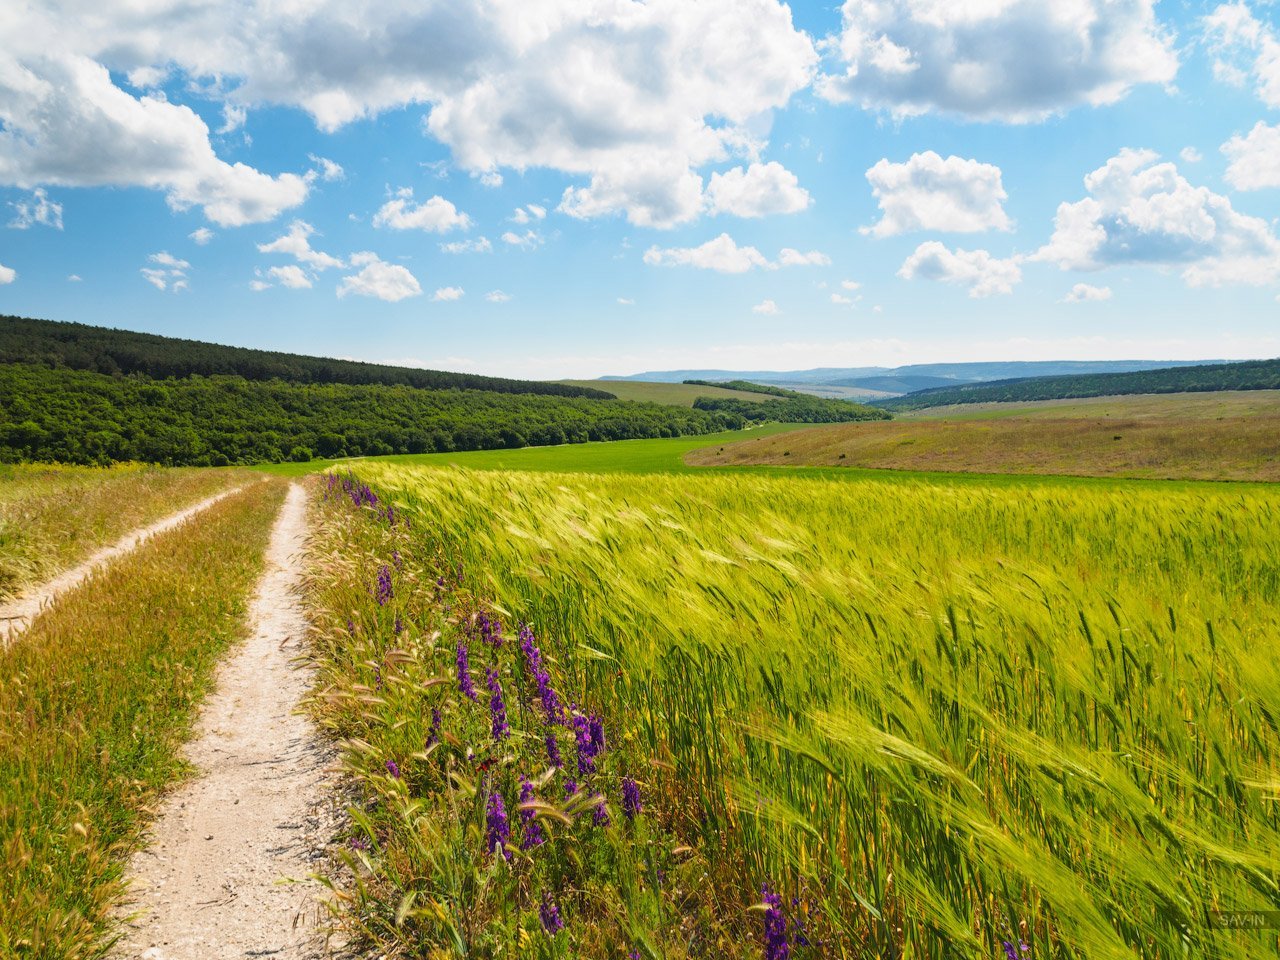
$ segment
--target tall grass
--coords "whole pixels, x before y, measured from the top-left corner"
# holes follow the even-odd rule
[[[801,914],[826,931],[824,955],[899,957],[996,956],[1008,949],[1035,957],[1275,956],[1276,932],[1235,933],[1214,928],[1214,911],[1280,909],[1280,664],[1274,650],[1280,631],[1280,505],[1270,491],[1221,488],[985,488],[979,485],[794,482],[756,477],[625,477],[416,470],[369,464],[360,475],[411,519],[415,549],[440,551],[430,571],[465,569],[470,589],[535,627],[570,682],[653,761],[648,787],[666,825],[708,860],[710,885],[736,903],[743,940],[761,882],[781,883]]]
[[[170,469],[129,464],[105,468],[70,467],[42,465],[0,465],[0,601],[87,557],[93,550],[185,506],[256,475],[250,473],[225,470]]]
[[[138,840],[141,819],[159,790],[182,773],[178,749],[220,654],[243,633],[248,593],[260,572],[266,539],[283,494],[283,484],[257,484],[153,540],[106,568],[42,613],[19,642],[0,653],[0,956],[55,958],[98,956],[113,900],[118,894],[123,857]]]

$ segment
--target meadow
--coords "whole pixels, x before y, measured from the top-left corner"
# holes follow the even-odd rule
[[[563,380],[559,382],[569,386],[602,390],[613,394],[617,399],[692,407],[697,398],[707,396],[717,398],[737,399],[749,402],[760,402],[768,397],[763,394],[708,385],[640,381]]]
[[[319,719],[346,743],[346,765],[363,789],[347,844],[358,882],[342,896],[350,929],[400,956],[893,957],[1274,957],[1277,932],[1222,930],[1217,912],[1280,909],[1280,669],[1272,649],[1280,622],[1280,511],[1270,488],[1203,484],[989,482],[903,478],[849,482],[753,474],[584,474],[429,468],[369,462],[330,480],[317,508],[310,597],[323,685],[312,704]]]
[[[805,466],[998,474],[1048,474],[1189,480],[1280,481],[1280,390],[1151,396],[1142,395],[1033,403],[993,403],[925,409],[887,421],[823,426],[800,433],[750,438],[736,443],[691,451],[686,460],[694,466]]]

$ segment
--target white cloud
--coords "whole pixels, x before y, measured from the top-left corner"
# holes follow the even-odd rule
[[[303,220],[293,220],[286,234],[269,243],[256,245],[260,253],[284,253],[292,256],[301,263],[305,263],[314,270],[321,271],[331,268],[341,268],[345,266],[343,261],[326,253],[312,249],[309,238],[316,233],[314,227]]]
[[[779,308],[774,300],[770,299],[766,299],[752,307],[752,312],[757,314],[768,315],[774,315],[779,312]]]
[[[627,306],[631,306],[635,305],[635,300],[631,298],[627,298],[619,297],[616,302],[621,305]]]
[[[1260,120],[1246,136],[1236,135],[1222,145],[1221,152],[1231,161],[1224,175],[1227,182],[1236,189],[1245,191],[1280,186],[1280,125],[1270,126]]]
[[[1255,94],[1265,105],[1280,109],[1280,40],[1271,24],[1261,22],[1253,16],[1249,4],[1242,1],[1218,5],[1204,20],[1204,37],[1210,49],[1216,56],[1213,68],[1215,79],[1242,88],[1251,76],[1255,79]]]
[[[190,269],[190,263],[174,256],[165,251],[161,251],[148,256],[148,261],[158,266],[141,268],[140,272],[144,279],[158,290],[176,293],[188,288],[186,271]]]
[[[501,187],[504,182],[503,176],[495,170],[490,170],[473,175],[477,176],[481,185],[487,188],[494,189]]]
[[[226,102],[222,104],[223,124],[216,132],[220,135],[227,135],[243,127],[247,119],[247,108],[241,105]]]
[[[459,300],[463,297],[465,292],[462,287],[446,287],[438,288],[433,295],[432,300],[438,302],[447,302]]]
[[[351,268],[361,267],[358,273],[344,277],[337,288],[337,295],[341,298],[351,294],[372,297],[390,302],[396,302],[423,293],[416,278],[403,266],[385,263],[374,253],[366,251],[352,254],[349,259]]]
[[[725,273],[744,273],[755,267],[774,268],[773,264],[753,246],[739,247],[727,233],[722,234],[696,248],[673,248],[661,249],[656,246],[651,247],[643,256],[644,263],[654,266],[690,266],[700,269],[707,269]]]
[[[1184,162],[1192,164],[1201,162],[1203,157],[1199,150],[1192,146],[1182,148],[1179,155]]]
[[[175,271],[184,271],[190,268],[190,263],[184,260],[174,257],[166,251],[162,251],[148,256],[149,261],[156,263],[164,267],[170,268]]]
[[[293,289],[308,289],[312,287],[312,282],[309,276],[299,266],[291,264],[283,266],[272,266],[267,274],[284,286]]]
[[[492,246],[489,240],[482,236],[475,239],[454,241],[440,244],[440,251],[451,254],[474,253],[484,253],[491,252]]]
[[[1095,270],[1121,264],[1146,264],[1180,269],[1189,286],[1215,286],[1227,283],[1265,284],[1280,280],[1280,240],[1266,220],[1236,212],[1228,198],[1191,185],[1170,162],[1161,163],[1153,151],[1125,149],[1083,180],[1089,196],[1079,201],[1059,204],[1052,238],[1029,259],[1058,264],[1064,270]]]
[[[202,246],[208,244],[215,236],[214,232],[205,227],[201,227],[188,235],[189,239]]]
[[[940,112],[974,119],[1029,123],[1083,104],[1110,104],[1122,99],[1135,84],[1172,82],[1179,67],[1171,33],[1158,22],[1154,10],[1156,0],[1073,0],[1056,4],[1038,0],[878,0],[847,0],[843,7],[843,26],[830,51],[845,70],[820,78],[816,89],[825,98],[889,111],[900,117]]]
[[[755,218],[775,214],[784,214],[802,211],[810,205],[811,199],[807,191],[800,187],[796,176],[777,162],[753,163],[744,168],[740,166],[723,173],[713,173],[706,190],[708,211],[715,214],[723,213],[746,218]]]
[[[472,224],[471,217],[457,210],[453,203],[438,195],[433,196],[422,204],[411,204],[412,188],[405,188],[398,192],[397,197],[384,204],[374,216],[372,222],[375,227],[385,226],[397,230],[419,229],[431,232],[444,233],[456,229],[468,230]]]
[[[66,278],[68,282],[82,282],[83,278],[76,274],[71,274]]]
[[[843,280],[840,285],[845,289],[851,291],[855,291],[861,288],[862,284],[858,282],[849,280]]]
[[[48,199],[46,191],[37,187],[29,200],[9,202],[9,206],[16,212],[8,226],[15,229],[26,229],[36,224],[52,227],[59,230],[63,230],[62,205]]]
[[[340,180],[345,178],[345,170],[341,165],[329,159],[313,154],[308,154],[309,160],[317,166],[315,171],[325,182]]]
[[[897,275],[904,279],[923,279],[968,285],[970,298],[982,298],[997,294],[1011,294],[1014,286],[1022,280],[1017,258],[997,259],[985,250],[951,250],[938,241],[928,241],[919,245],[903,264]]]
[[[805,253],[789,248],[782,248],[777,262],[772,262],[753,246],[739,247],[727,233],[721,235],[695,248],[668,248],[650,247],[643,256],[644,263],[653,266],[689,266],[726,273],[744,273],[756,267],[772,270],[792,266],[830,265],[830,257],[817,250]]]
[[[508,231],[503,234],[501,238],[503,242],[527,250],[533,250],[545,242],[543,237],[535,230],[531,229],[522,234]]]
[[[4,285],[9,284],[15,281],[17,277],[17,271],[0,263],[0,285]]]
[[[1112,299],[1113,293],[1110,287],[1098,287],[1083,283],[1076,283],[1061,302],[1068,303],[1077,303],[1089,301],[1103,301]]]
[[[529,223],[533,220],[540,220],[545,218],[546,214],[546,208],[535,204],[529,204],[525,207],[517,207],[510,219],[513,222],[520,225],[524,225]]]
[[[855,301],[853,299],[838,293],[832,293],[829,298],[831,303],[838,305],[853,305]]]
[[[806,253],[790,248],[783,248],[779,255],[779,262],[781,266],[825,266],[830,265],[831,261],[828,255],[820,251],[813,250]]]
[[[867,170],[866,176],[883,213],[880,222],[860,232],[878,237],[885,237],[913,231],[978,232],[990,229],[1011,230],[1013,225],[1001,205],[1006,197],[1000,167],[952,155],[944,159],[933,151],[913,155],[904,163],[891,163],[886,157]]]
[[[487,293],[485,296],[486,301],[497,303],[503,303],[511,300],[512,296],[500,290],[494,290]]]
[[[249,285],[251,290],[255,292],[260,292],[271,288],[272,284],[259,279],[251,280]]]

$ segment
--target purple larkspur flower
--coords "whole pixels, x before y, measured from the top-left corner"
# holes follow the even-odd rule
[[[627,820],[634,820],[641,812],[642,808],[641,797],[639,787],[634,779],[630,777],[625,777],[622,782],[622,806],[624,814]]]
[[[401,617],[398,615],[394,618],[393,629],[394,634],[398,636],[404,629],[404,623]]]
[[[593,825],[598,827],[607,826],[611,823],[611,818],[607,810],[604,796],[599,793],[595,793],[592,799],[596,803],[593,815]]]
[[[787,939],[787,922],[782,910],[782,901],[780,896],[771,890],[768,884],[763,884],[762,889],[762,898],[766,908],[764,915],[765,960],[788,960],[791,949]]]
[[[491,721],[491,733],[495,741],[502,741],[511,735],[497,669],[491,666],[487,673],[487,686],[491,693],[490,701]]]
[[[518,629],[518,645],[526,660],[526,667],[530,674],[536,674],[541,665],[541,656],[540,651],[534,644],[535,636],[527,624],[522,622]]]
[[[379,571],[377,580],[376,595],[377,602],[381,606],[385,605],[394,595],[390,569],[387,565],[383,565]]]
[[[596,715],[586,716],[575,709],[572,716],[571,725],[574,731],[577,751],[578,774],[585,775],[594,772],[596,756],[604,749],[604,734],[602,721]]]
[[[478,695],[474,687],[469,666],[469,652],[465,643],[459,642],[457,649],[456,660],[457,676],[460,690],[462,694],[472,701],[478,700]]]
[[[539,911],[540,920],[545,932],[553,937],[564,926],[558,907],[551,897],[550,892],[544,892]]]
[[[588,721],[591,743],[593,752],[593,756],[597,756],[605,751],[606,747],[603,720],[597,715],[591,714]]]
[[[1030,953],[1030,946],[1024,941],[1019,940],[1017,948],[1010,941],[1003,941],[1002,946],[1005,954],[1006,960],[1020,960],[1019,953],[1026,955]]]
[[[564,792],[566,800],[570,798],[576,794],[578,789],[578,785],[576,781],[572,780],[566,780],[564,784]]]
[[[392,554],[392,561],[393,565],[397,571],[402,571],[403,565],[403,561],[400,552],[396,548]]]
[[[432,707],[432,718],[425,745],[427,749],[440,742],[440,732],[442,720],[441,712],[438,708]]]
[[[487,849],[491,852],[497,847],[501,852],[505,859],[511,860],[511,852],[505,848],[510,836],[510,826],[501,794],[495,790],[489,796],[486,809],[486,821],[487,825],[486,842]]]
[[[546,748],[549,761],[552,766],[558,769],[563,768],[563,762],[557,738],[554,733],[548,732],[546,736]]]
[[[545,842],[546,836],[541,824],[532,810],[525,810],[521,809],[520,814],[524,828],[524,832],[521,846],[525,851]],[[521,777],[520,804],[525,805],[536,799],[532,783],[527,778]]]
[[[370,844],[367,838],[362,836],[353,836],[348,841],[348,846],[352,849],[358,851],[366,851],[370,849]]]
[[[495,648],[500,648],[503,642],[501,621],[497,618],[491,618],[483,612],[477,613],[476,624],[477,630],[481,639]]]
[[[354,636],[356,629],[354,623],[352,619],[348,618],[347,623],[347,628],[349,635]]]
[[[401,777],[401,772],[396,761],[388,759],[385,765],[390,776],[394,779],[399,780]]]

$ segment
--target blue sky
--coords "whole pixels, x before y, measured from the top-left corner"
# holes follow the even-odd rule
[[[1280,28],[1275,4],[1121,0],[883,0],[832,5],[751,0],[495,0],[482,4],[318,0],[293,4],[212,0],[69,1],[1,13],[0,107],[0,311],[273,349],[527,377],[593,376],[672,368],[783,369],[957,360],[1256,357],[1280,355]]]

